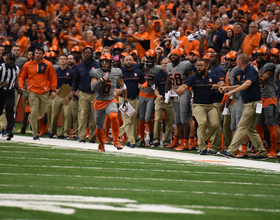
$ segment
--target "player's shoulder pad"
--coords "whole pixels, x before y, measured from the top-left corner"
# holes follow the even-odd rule
[[[275,64],[271,62],[269,62],[265,64],[263,68],[264,68],[264,72],[269,71],[273,71],[274,73],[276,66],[275,68]]]
[[[242,70],[236,66],[231,70],[231,74],[235,76],[240,75],[242,74]]]
[[[154,67],[156,71],[158,71],[162,70],[162,67],[159,65],[154,65],[153,69]]]
[[[98,79],[102,73],[102,71],[99,67],[98,69],[92,69],[89,74],[91,78],[92,77],[97,78]]]
[[[122,76],[122,72],[120,68],[112,68],[111,71],[111,73],[115,75]]]
[[[192,70],[193,68],[193,66],[191,62],[189,61],[184,60],[186,61],[181,61],[180,65],[186,66],[185,67],[185,69],[188,70]]]

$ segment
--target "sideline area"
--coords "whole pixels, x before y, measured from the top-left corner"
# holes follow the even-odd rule
[[[112,145],[106,143],[105,148],[106,151],[115,152],[120,152],[139,155],[156,157],[182,160],[187,161],[192,161],[223,165],[230,166],[235,166],[249,168],[261,169],[280,172],[280,164],[278,163],[251,160],[247,159],[236,159],[238,158],[229,159],[223,157],[206,155],[208,156],[202,156],[191,153],[187,153],[167,151],[156,150],[152,149],[136,148],[132,149],[128,147],[124,146],[123,150],[119,151]],[[37,141],[32,140],[32,137],[28,136],[23,136],[15,135],[11,142],[21,142],[40,145],[49,145],[59,147],[65,147],[74,149],[75,148],[79,149],[92,150],[98,150],[98,143],[93,144],[85,143],[81,143],[73,141],[56,139],[41,138]],[[2,137],[0,140],[4,140]]]

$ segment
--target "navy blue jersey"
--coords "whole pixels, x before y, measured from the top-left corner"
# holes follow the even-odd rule
[[[63,84],[65,84],[71,86],[72,86],[73,77],[74,75],[74,71],[72,70],[67,66],[63,71],[60,67],[56,69],[57,77],[57,89],[60,89]]]
[[[154,80],[155,85],[158,90],[161,96],[162,95],[165,99],[165,86],[167,78],[167,74],[165,73],[161,73],[163,74],[158,74],[155,78],[155,82]]]

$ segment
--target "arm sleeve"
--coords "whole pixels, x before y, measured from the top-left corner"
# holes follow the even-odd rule
[[[280,38],[277,37],[275,33],[276,32],[271,32],[271,34],[269,36],[271,35],[272,39],[277,43],[280,43]]]
[[[57,75],[55,70],[53,66],[51,65],[49,65],[49,74],[50,88],[52,91],[56,91],[57,89]]]
[[[27,62],[22,68],[19,74],[18,79],[19,87],[23,89],[24,88],[25,80],[26,82],[27,73],[26,68],[27,64],[26,66]]]
[[[74,73],[72,87],[72,91],[77,91],[78,89],[79,84],[80,80],[79,72],[77,68],[76,68]]]

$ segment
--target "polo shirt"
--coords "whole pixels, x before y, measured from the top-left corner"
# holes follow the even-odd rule
[[[194,103],[197,104],[213,104],[216,96],[215,90],[212,89],[212,85],[215,84],[216,84],[220,81],[218,77],[217,76],[210,73],[208,73],[206,77],[204,79],[199,77],[199,75],[197,74],[192,75],[183,83],[189,87],[192,87],[192,89],[194,93]]]
[[[241,85],[247,80],[251,80],[252,82],[252,84],[246,89],[242,91],[241,92],[241,97],[243,101],[245,104],[251,102],[256,101],[260,101],[261,99],[261,94],[259,82],[259,77],[258,73],[255,69],[254,67],[249,64],[248,64],[242,73],[241,72],[239,83]]]
[[[161,74],[159,74],[156,76],[154,82],[157,89],[158,87],[159,94],[163,96],[164,99],[165,97],[165,86],[167,78],[167,74],[164,72]]]
[[[261,34],[257,32],[257,33],[251,36],[249,33],[246,37],[245,37],[241,48],[242,48],[244,53],[245,53],[249,56],[250,56],[252,52],[255,48],[255,47],[259,47],[260,40],[261,38]]]
[[[211,71],[211,74],[216,75],[219,79],[219,81],[225,81],[226,76],[226,72],[225,71],[221,66],[219,63],[215,65]],[[216,97],[214,101],[215,103],[217,102],[221,102],[223,98],[223,94],[221,93],[217,90],[216,91]]]
[[[60,67],[56,69],[57,77],[57,89],[60,89],[63,84],[65,84],[71,86],[72,86],[72,82],[74,73],[74,71],[67,66],[64,70],[60,69],[62,68]]]
[[[222,44],[226,42],[227,38],[226,31],[223,29],[222,29],[218,32],[216,32],[216,30],[213,31],[211,37],[211,41],[213,42],[213,46],[217,49],[217,52],[221,52],[220,51],[222,47]]]
[[[139,91],[138,84],[141,84],[145,82],[146,80],[145,76],[142,71],[134,66],[133,66],[132,70],[128,70],[127,67],[123,67],[121,68],[122,72],[122,78],[127,88],[127,95],[128,99],[134,99],[139,95]],[[121,94],[120,96],[122,96]]]

